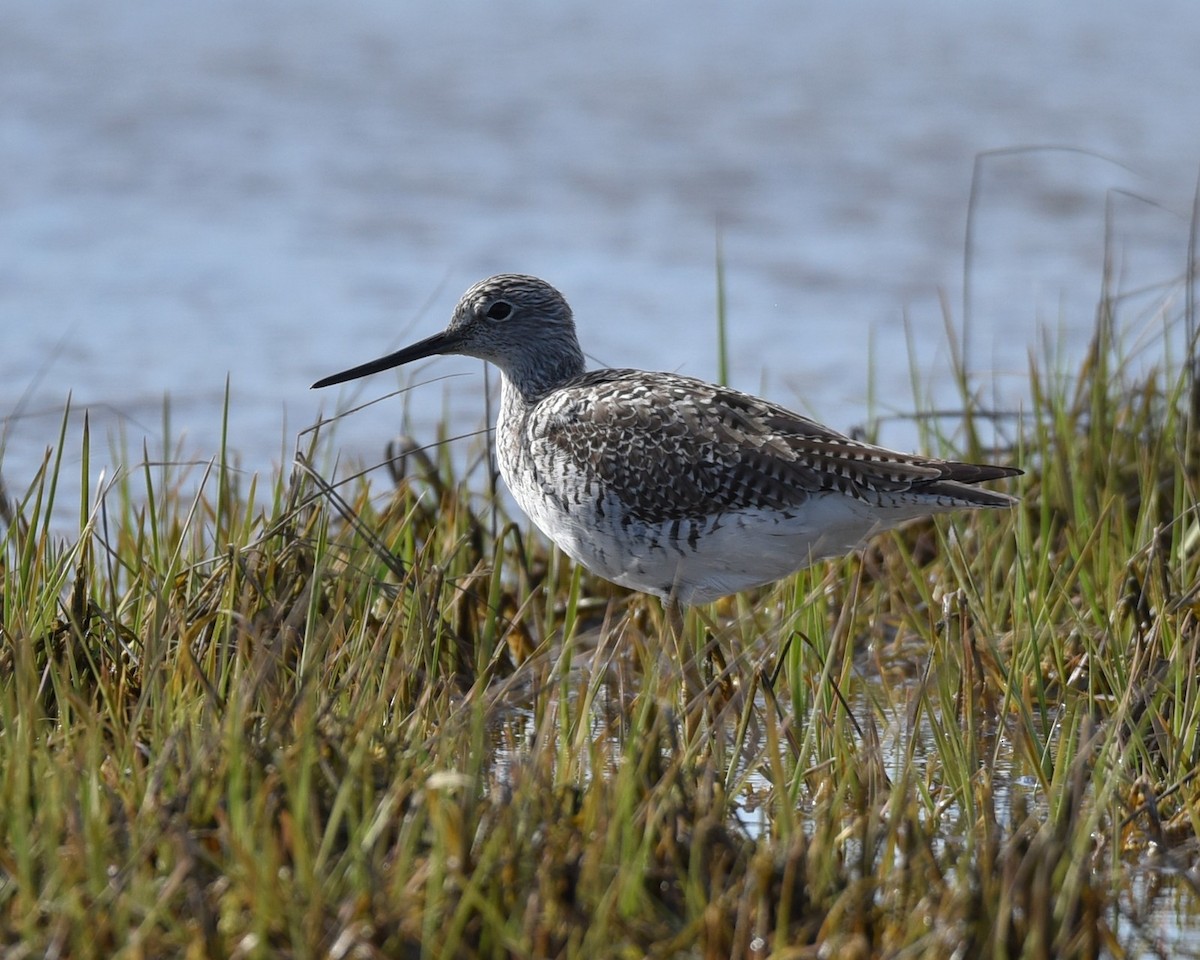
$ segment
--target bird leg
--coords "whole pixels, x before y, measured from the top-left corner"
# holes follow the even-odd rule
[[[676,595],[673,593],[663,601],[664,613],[672,639],[676,660],[680,667],[682,675],[682,702],[684,714],[686,741],[691,744],[700,730],[702,716],[705,712],[704,683],[695,651],[686,640],[684,632],[685,622],[684,610]]]

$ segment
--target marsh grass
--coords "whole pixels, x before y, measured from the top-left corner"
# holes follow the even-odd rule
[[[1200,955],[1200,779],[1198,458],[1185,364],[1131,374],[1100,324],[1094,347],[1076,371],[1033,362],[1026,416],[1008,429],[1009,450],[980,449],[981,412],[961,369],[960,454],[1014,459],[1025,467],[1017,511],[910,525],[851,558],[689,614],[685,638],[708,680],[702,729],[688,738],[683,684],[656,605],[588,577],[503,513],[483,456],[459,472],[443,446],[399,445],[390,483],[379,470],[333,483],[329,427],[303,433],[294,468],[259,487],[230,467],[229,450],[190,468],[146,461],[96,485],[89,472],[91,436],[61,433],[43,469],[18,500],[5,499],[0,578],[0,925],[6,955],[36,957],[1060,957]],[[51,524],[66,449],[82,454],[78,529],[64,535]],[[932,419],[926,441],[950,454]]]

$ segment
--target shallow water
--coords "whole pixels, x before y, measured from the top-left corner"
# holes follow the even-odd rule
[[[1160,326],[1147,307],[1181,291],[1188,214],[1199,158],[1200,8],[1185,1],[1043,5],[1027,0],[960,5],[931,0],[901,5],[869,0],[815,9],[777,0],[734,10],[715,3],[366,3],[292,2],[98,5],[79,0],[9,5],[0,17],[0,194],[5,254],[0,260],[0,411],[6,418],[2,471],[13,491],[23,486],[55,434],[65,397],[91,412],[95,437],[122,429],[134,454],[163,445],[162,396],[170,394],[180,456],[210,457],[218,445],[226,377],[230,380],[229,440],[251,470],[290,458],[292,436],[340,398],[307,391],[313,379],[440,328],[462,288],[493,271],[541,273],[562,288],[576,309],[585,346],[597,362],[714,375],[715,247],[720,232],[728,291],[733,380],[846,428],[864,422],[873,380],[877,412],[912,409],[905,320],[923,377],[944,378],[947,358],[939,290],[958,322],[964,311],[964,232],[974,163],[993,148],[1054,144],[1085,151],[1038,151],[982,159],[968,295],[968,355],[987,401],[1014,405],[1040,324],[1076,354],[1091,331],[1104,254],[1106,201],[1121,288],[1152,288],[1122,308],[1129,330]],[[414,432],[427,435],[446,404],[456,424],[480,424],[482,379],[476,362],[447,360],[428,370],[468,375],[412,394]],[[338,429],[347,453],[375,460],[402,415],[396,403],[357,415]],[[911,426],[889,425],[881,439],[902,446],[917,442]],[[386,374],[356,388],[373,397],[399,382]],[[934,383],[932,400],[954,403],[953,392]]]
[[[557,649],[545,660],[530,661],[492,689],[494,789],[502,790],[525,763],[545,750],[545,738],[567,735],[559,724],[570,725],[578,752],[565,748],[589,777],[612,777],[625,752],[631,716],[638,715],[632,698],[645,679],[624,635],[627,625],[616,624],[610,634],[597,626],[576,635],[566,683],[558,673],[564,667]],[[883,681],[865,663],[854,692],[847,690],[849,707],[858,724],[878,733],[878,759],[891,782],[915,791],[914,781],[923,781],[937,803],[925,807],[939,857],[947,846],[961,851],[966,837],[978,834],[977,811],[968,813],[950,799],[954,790],[945,782],[947,760],[926,711],[938,709],[934,697],[919,712],[918,722],[913,724],[914,698],[920,697],[920,682]],[[1122,890],[1103,915],[1131,958],[1200,957],[1200,920],[1197,916],[1195,844],[1187,842],[1159,851],[1138,845],[1120,854]],[[1020,720],[979,732],[980,765],[989,778],[996,827],[1004,834],[1029,815],[1039,824],[1052,815],[1028,756],[1017,742]],[[776,709],[760,692],[755,698],[748,742],[726,761],[737,767],[739,788],[732,800],[730,828],[754,841],[770,843],[778,792],[789,790],[769,779],[771,749],[761,723]],[[760,670],[770,671],[775,656],[769,644],[733,672],[744,681]],[[829,722],[817,710],[806,717],[793,717],[785,701],[784,712],[800,739],[808,725]],[[593,696],[587,734],[575,731],[584,690],[591,687]],[[726,749],[734,750],[736,717],[725,725]],[[802,829],[813,831],[815,821],[803,809],[797,816]],[[546,708],[558,696],[566,696],[571,706],[557,710]],[[867,766],[872,747],[859,740],[856,748]],[[587,765],[591,756],[603,757],[609,765],[595,770]],[[853,863],[855,841],[848,838],[846,857]],[[801,807],[811,803],[813,798],[801,788]],[[1052,710],[1045,721],[1057,728],[1058,715]],[[950,706],[951,719],[937,721],[957,725],[955,706]],[[845,811],[845,826],[850,827],[855,814]],[[585,740],[598,747],[592,750],[580,746]],[[1044,735],[1034,716],[1037,738]],[[1055,728],[1047,739],[1059,739]]]

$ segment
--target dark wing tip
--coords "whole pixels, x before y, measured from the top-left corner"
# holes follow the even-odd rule
[[[922,492],[927,494],[936,493],[954,498],[964,506],[991,508],[1002,508],[1013,507],[1019,503],[1019,499],[1007,493],[979,488],[974,485],[994,480],[1021,475],[1025,472],[1015,467],[949,461],[941,464],[945,472],[941,478],[926,485],[921,485]]]
[[[954,481],[966,484],[975,484],[1010,477],[1023,475],[1024,471],[1019,468],[986,464],[976,464],[956,462],[946,462],[944,465],[945,471],[941,479]]]

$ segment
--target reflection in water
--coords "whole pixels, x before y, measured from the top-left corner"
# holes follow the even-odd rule
[[[961,702],[940,703],[929,668],[945,669],[943,653],[905,646],[908,670],[893,660],[881,671],[878,650],[857,656],[853,688],[842,692],[859,735],[849,747],[850,771],[870,768],[874,752],[886,779],[878,785],[881,817],[899,816],[907,796],[919,800],[934,853],[952,863],[959,854],[975,857],[991,822],[999,844],[1019,851],[1030,842],[1017,839],[1044,829],[1054,815],[1041,788],[1037,764],[1021,741],[1031,739],[1053,754],[1060,750],[1058,709],[1031,718],[1028,732],[1015,711],[982,710],[971,720],[978,768],[966,772],[971,810],[959,803],[953,731],[963,725]],[[623,617],[595,602],[583,615],[587,624],[566,649],[559,643],[530,659],[492,690],[492,788],[503,791],[549,743],[555,753],[565,749],[584,779],[618,777],[633,737],[647,687],[679,676],[674,664],[660,661],[651,668],[663,675],[646,678],[637,649],[652,649],[658,642],[655,626],[636,610]],[[710,741],[709,748],[727,785],[734,785],[727,827],[753,842],[775,835],[780,804],[796,803],[799,826],[810,836],[830,815],[825,778],[841,776],[841,758],[821,755],[814,767],[790,752],[812,727],[826,727],[831,720],[819,705],[801,717],[788,712],[786,693],[777,685],[769,696],[760,687],[749,705],[737,701],[719,722],[725,736]],[[1139,843],[1116,853],[1122,864],[1114,879],[1120,890],[1107,922],[1128,943],[1144,942],[1147,948],[1130,956],[1188,955],[1200,945],[1194,915],[1197,882],[1194,840],[1170,849]],[[752,650],[736,649],[725,676],[741,694],[767,681],[785,654],[777,640],[763,640]],[[840,816],[846,860],[853,863],[861,852],[856,825],[864,812],[850,805]],[[681,742],[660,743],[661,762],[668,766],[682,754]],[[742,628],[724,623],[717,628],[726,647]],[[775,772],[790,769],[799,782],[775,782]],[[1104,861],[1115,854],[1098,846],[1093,855]],[[718,674],[709,693],[722,686]],[[781,749],[788,759],[771,756]]]

